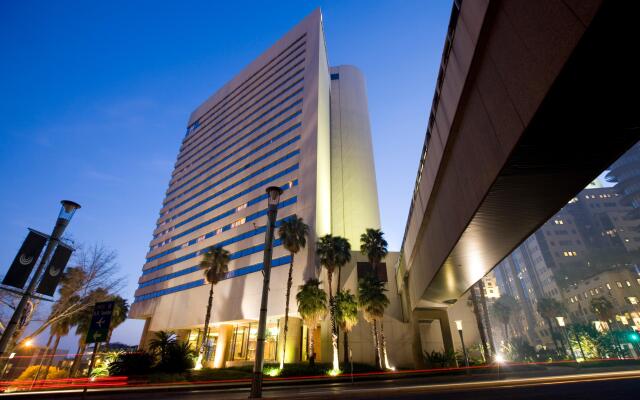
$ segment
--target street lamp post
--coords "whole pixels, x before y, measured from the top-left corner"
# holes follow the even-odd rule
[[[469,363],[468,354],[465,345],[463,335],[462,325],[462,321],[460,320],[456,320],[455,322],[460,338],[464,356],[465,361],[466,373],[469,373]]]
[[[67,200],[63,200],[61,209],[55,225],[44,253],[36,270],[13,314],[0,340],[0,355],[4,355],[11,340],[14,334],[30,297],[32,297],[35,289],[48,262],[59,241],[59,240],[70,221],[76,210],[80,208],[80,205],[72,201]]]
[[[257,340],[250,398],[260,398],[262,394],[263,368],[264,360],[264,350],[266,331],[267,308],[270,279],[271,266],[274,234],[277,211],[280,196],[282,193],[282,188],[275,186],[271,186],[266,189],[268,196],[268,220],[265,238],[265,242],[263,268],[263,284],[261,304],[257,336]]]
[[[577,358],[569,339],[566,329],[564,318],[565,317],[559,316],[556,319],[561,331],[561,337],[563,337],[566,341],[571,353],[573,358],[577,363]]]

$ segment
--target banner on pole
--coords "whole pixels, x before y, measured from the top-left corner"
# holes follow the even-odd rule
[[[115,302],[110,300],[109,302],[103,302],[95,303],[92,315],[92,319],[86,338],[86,343],[98,343],[106,341],[108,334],[112,315]]]
[[[73,250],[65,245],[59,244],[56,249],[38,286],[36,292],[48,296],[53,296],[58,285],[64,273],[62,273],[70,258]]]
[[[25,285],[37,261],[49,236],[33,230],[30,231],[19,250],[2,282],[3,285],[11,286],[17,288],[22,289]]]

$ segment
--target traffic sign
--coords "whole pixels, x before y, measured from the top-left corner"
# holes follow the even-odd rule
[[[95,303],[93,311],[91,323],[88,331],[85,343],[98,343],[106,341],[108,334],[112,315],[114,306],[114,301],[107,302],[101,302]]]

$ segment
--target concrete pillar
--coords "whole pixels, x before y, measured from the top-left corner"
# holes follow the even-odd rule
[[[233,337],[233,325],[227,325],[223,324],[218,326],[218,336],[216,346],[216,350],[212,367],[215,368],[221,368],[225,367],[225,362],[227,361],[228,357],[229,350],[231,346],[231,341]]]
[[[297,363],[301,356],[301,348],[302,320],[299,318],[290,316],[288,320],[288,328],[285,359],[285,363]],[[277,358],[279,362],[282,355],[282,350],[284,343],[284,316],[279,321],[280,332],[278,339],[278,353]]]
[[[141,336],[139,345],[139,349],[147,349],[148,343],[151,338],[152,331],[150,333],[149,329],[151,322],[151,318],[147,318],[145,321],[144,327]]]

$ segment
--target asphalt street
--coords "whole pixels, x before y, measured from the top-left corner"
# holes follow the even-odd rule
[[[432,383],[422,378],[389,380],[355,383],[342,383],[315,385],[302,385],[294,384],[283,387],[265,388],[263,397],[273,399],[287,398],[294,399],[391,399],[471,399],[476,400],[501,398],[510,399],[616,399],[628,399],[637,398],[640,393],[640,371],[586,373],[573,375],[504,379],[500,380],[484,380],[465,382]],[[178,399],[196,400],[213,399],[245,399],[248,395],[248,387],[230,389],[213,389],[187,388],[183,390],[155,389],[131,389],[117,392],[94,390],[87,393],[85,398],[94,400],[115,399],[151,399],[155,400]],[[29,394],[15,394],[7,397],[30,399],[81,399],[83,394],[76,392],[43,392]]]

